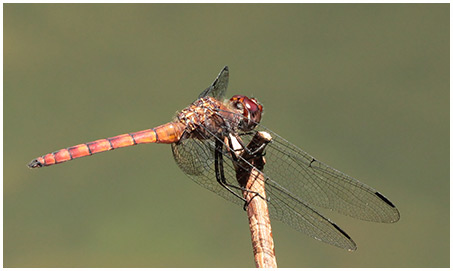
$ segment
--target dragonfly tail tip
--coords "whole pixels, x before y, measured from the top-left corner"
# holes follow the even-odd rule
[[[28,168],[32,169],[35,168],[39,168],[43,167],[43,164],[36,159],[32,160],[28,165],[27,164]]]

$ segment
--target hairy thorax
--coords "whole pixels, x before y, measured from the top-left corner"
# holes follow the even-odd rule
[[[186,128],[186,133],[192,137],[203,139],[210,138],[215,135],[216,136],[224,135],[227,133],[233,132],[234,127],[237,127],[237,123],[240,121],[241,115],[231,111],[229,107],[223,103],[211,97],[207,96],[199,99],[177,114],[176,121],[181,122]]]

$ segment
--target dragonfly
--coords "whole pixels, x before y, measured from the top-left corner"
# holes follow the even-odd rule
[[[183,172],[195,182],[229,201],[245,207],[247,203],[242,193],[246,190],[244,185],[238,183],[236,174],[238,165],[246,165],[243,170],[257,170],[265,179],[266,198],[271,218],[276,219],[303,233],[323,242],[352,251],[357,249],[356,244],[345,231],[314,208],[318,207],[331,210],[361,220],[384,223],[393,223],[398,221],[400,217],[399,211],[393,203],[377,190],[323,163],[261,124],[263,105],[255,99],[242,95],[235,95],[228,99],[224,99],[229,81],[229,67],[225,66],[210,86],[203,91],[194,102],[177,114],[173,121],[153,128],[133,133],[128,133],[66,148],[44,155],[33,160],[27,166],[31,168],[39,168],[49,166],[119,148],[148,143],[158,143],[171,144],[174,159]],[[272,139],[267,145],[263,155],[267,164],[260,170],[236,154],[237,150],[245,150],[257,131],[268,132]]]

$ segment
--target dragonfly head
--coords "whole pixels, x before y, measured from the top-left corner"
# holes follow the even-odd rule
[[[255,128],[256,125],[260,122],[263,108],[262,106],[256,99],[247,97],[242,95],[234,95],[230,100],[231,105],[233,109],[242,114],[244,118],[240,121],[239,128],[244,131],[249,131]]]

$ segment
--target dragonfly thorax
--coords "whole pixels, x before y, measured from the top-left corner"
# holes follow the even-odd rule
[[[238,125],[241,115],[235,112],[233,112],[223,103],[212,97],[207,96],[199,99],[183,110],[177,115],[177,120],[186,126],[186,131],[191,137],[200,138],[208,138],[215,136],[223,137],[234,130]]]

